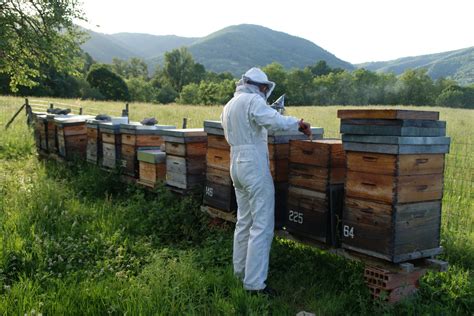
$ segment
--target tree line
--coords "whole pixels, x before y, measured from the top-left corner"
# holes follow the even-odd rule
[[[85,19],[77,0],[14,1],[5,0],[0,6],[0,93],[4,94],[109,100],[116,100],[159,103],[200,104],[205,105],[224,104],[232,97],[237,79],[229,73],[216,73],[207,71],[203,65],[196,62],[190,52],[184,47],[165,53],[163,64],[151,74],[145,62],[137,57],[128,60],[114,59],[111,64],[96,63],[90,55],[82,51],[78,46],[86,39],[73,23],[73,19]],[[288,70],[276,62],[262,67],[270,79],[278,84],[269,102],[286,92],[287,105],[391,105],[395,104],[418,105],[435,105],[453,107],[474,108],[474,85],[460,86],[455,81],[447,79],[432,80],[425,69],[409,69],[399,76],[389,73],[378,73],[362,69],[351,71],[329,67],[325,61],[320,60],[305,68]]]

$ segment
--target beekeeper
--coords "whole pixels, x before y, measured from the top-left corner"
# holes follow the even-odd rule
[[[267,140],[267,130],[277,131],[282,130],[299,130],[307,135],[311,134],[310,124],[289,116],[283,116],[266,104],[268,99],[275,87],[275,83],[268,80],[267,75],[258,68],[250,68],[237,83],[234,96],[224,107],[221,118],[226,140],[231,145],[231,160],[230,171],[234,186],[238,205],[237,220],[234,236],[233,253],[233,259],[234,273],[243,280],[244,288],[249,291],[267,294],[273,294],[273,290],[266,286],[265,282],[267,278],[269,262],[269,256],[274,230],[274,186],[269,167],[269,158]]]

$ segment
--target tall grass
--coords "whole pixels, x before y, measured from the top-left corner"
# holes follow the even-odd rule
[[[451,153],[447,155],[443,204],[442,244],[445,248],[444,258],[451,262],[448,273],[430,273],[423,278],[419,295],[395,307],[371,301],[361,275],[362,265],[348,261],[322,251],[286,240],[277,240],[272,247],[269,283],[282,293],[275,299],[248,295],[232,274],[231,259],[232,225],[214,226],[199,210],[200,201],[194,198],[178,199],[163,188],[158,188],[156,194],[125,185],[114,175],[88,165],[68,166],[38,159],[35,155],[32,131],[27,128],[22,114],[9,130],[0,132],[0,314],[75,314],[100,315],[104,314],[215,315],[293,315],[301,309],[322,315],[363,314],[437,314],[468,315],[474,313],[474,228],[472,179],[474,130],[474,111],[437,108],[422,108],[441,111],[441,119],[448,121],[448,133],[452,138]],[[188,127],[201,127],[203,119],[218,119],[222,107],[130,104],[132,121],[155,115],[160,123],[180,125],[183,117],[189,118]],[[337,106],[329,107],[300,107],[288,109],[288,113],[325,128],[326,136],[338,137],[339,122],[336,116]],[[0,97],[0,128],[4,125],[22,103],[22,98]],[[117,113],[124,105],[120,103],[53,100],[62,103],[75,103],[107,112],[111,108]]]

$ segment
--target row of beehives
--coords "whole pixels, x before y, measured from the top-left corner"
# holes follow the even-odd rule
[[[437,255],[441,249],[439,245],[444,162],[444,154],[449,150],[449,138],[445,137],[446,123],[438,120],[438,113],[414,111],[353,111],[340,111],[342,140],[322,140],[323,128],[313,128],[314,141],[309,141],[300,133],[272,133],[268,136],[270,169],[275,183],[275,221],[278,228],[284,227],[293,233],[314,239],[332,246],[339,246],[376,257],[395,262]],[[77,118],[55,118],[56,124],[48,125],[51,120],[45,117],[38,133],[49,137],[38,137],[39,146],[54,152],[54,146],[48,146],[52,142],[57,145],[61,156],[67,159],[76,155],[107,168],[122,168],[123,172],[144,185],[152,187],[164,180],[169,187],[186,190],[198,185],[204,185],[204,204],[211,209],[229,213],[237,210],[235,196],[229,171],[230,150],[218,121],[204,121],[204,129],[176,129],[170,126],[143,126],[139,124],[115,124],[89,120],[87,124]],[[54,127],[57,135],[54,142]]]
[[[286,168],[284,173],[275,177],[275,186],[277,193],[279,180],[288,186],[281,192],[288,192],[287,200],[282,208],[276,207],[276,222],[282,224],[292,233],[315,239],[333,247],[342,243],[343,248],[393,262],[401,262],[414,259],[435,256],[441,252],[440,241],[441,207],[443,191],[445,153],[449,152],[450,138],[446,136],[446,122],[439,120],[439,112],[395,110],[340,110],[337,115],[341,118],[342,140],[292,140],[279,150],[270,146],[270,166],[274,157],[283,154],[288,159],[272,164],[277,168]],[[225,190],[227,196],[233,192],[226,188],[230,180],[227,169],[221,177],[227,180],[206,189],[206,195]],[[213,207],[229,210],[235,208],[235,204],[218,205],[209,197],[203,201]],[[209,166],[213,165],[212,156],[208,164],[209,175]],[[286,201],[284,195],[279,200]]]

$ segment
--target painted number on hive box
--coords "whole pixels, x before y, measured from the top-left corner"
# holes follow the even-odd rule
[[[205,192],[207,196],[212,197],[213,195],[213,188],[211,187],[206,186],[205,191]]]
[[[294,210],[289,210],[289,216],[288,220],[295,223],[302,224],[303,224],[303,216],[304,214],[300,212],[292,211]]]
[[[353,239],[354,237],[354,227],[351,227],[347,225],[344,225],[343,228],[343,233],[344,237],[349,237]]]

